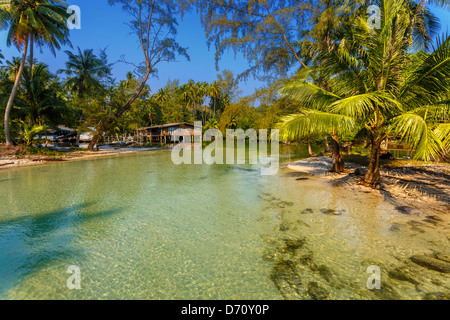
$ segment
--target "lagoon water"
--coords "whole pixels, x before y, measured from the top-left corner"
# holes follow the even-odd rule
[[[431,293],[448,294],[450,285],[448,275],[416,266],[406,261],[411,255],[438,251],[449,254],[449,224],[441,221],[437,225],[422,222],[424,213],[404,215],[395,210],[395,205],[369,194],[356,194],[313,177],[296,180],[300,175],[282,167],[276,176],[261,176],[258,169],[248,165],[173,165],[168,149],[112,157],[5,170],[0,173],[0,299],[297,299],[325,297],[333,299],[420,299]],[[382,273],[382,290],[375,292],[367,288],[367,268],[371,265],[380,266]],[[81,267],[81,290],[69,290],[66,284],[68,277],[67,268],[72,265]],[[414,281],[399,280],[387,275],[406,269]],[[281,159],[287,163],[304,155],[285,152]]]

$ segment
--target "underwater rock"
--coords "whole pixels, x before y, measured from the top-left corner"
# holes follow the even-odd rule
[[[434,257],[423,255],[417,255],[410,257],[410,260],[419,265],[426,268],[444,273],[450,273],[450,263],[446,261],[434,258]]]
[[[388,272],[389,277],[390,277],[397,280],[409,282],[415,285],[418,285],[419,283],[411,277],[410,273],[406,270],[400,267],[396,268],[396,269],[389,271]]]
[[[306,208],[308,209],[303,209],[305,210],[301,211],[301,214],[309,214],[313,213],[313,209],[309,208]]]
[[[422,229],[418,227],[413,227],[415,226],[411,227],[412,232],[413,231],[416,231],[420,233],[424,233],[426,232]]]
[[[431,283],[438,286],[444,286],[445,284],[441,281],[437,279],[433,279],[432,278]]]
[[[450,263],[450,256],[440,253],[434,253],[434,255],[433,255],[436,259],[444,261]]]
[[[272,262],[276,262],[282,259],[282,255],[277,251],[271,250],[266,250],[262,255],[262,259],[263,261]]]
[[[330,282],[333,276],[329,268],[325,265],[319,265],[317,269],[317,270],[322,277],[328,282]]]
[[[281,261],[274,266],[270,275],[271,279],[277,287],[280,292],[285,299],[297,299],[301,297],[303,289],[303,285],[299,275],[296,271],[292,261]]]
[[[305,241],[305,239],[294,239],[288,238],[283,240],[285,244],[284,250],[293,252],[300,248],[304,245]]]
[[[315,270],[313,270],[319,273],[319,274],[329,285],[338,289],[342,289],[342,285],[338,282],[340,282],[337,278],[326,265],[322,265],[324,264],[318,266],[314,264],[315,266]]]
[[[438,222],[442,222],[443,220],[440,218],[433,215],[429,215],[431,216],[426,216],[427,219],[433,220]]]
[[[400,230],[400,227],[398,225],[394,224],[390,227],[391,232],[392,231],[396,231]]]
[[[313,263],[313,253],[311,252],[309,252],[299,257],[299,263],[305,266],[310,265]]]
[[[434,293],[427,293],[423,298],[423,300],[450,300],[450,295],[449,295],[446,293],[436,292],[432,292]]]
[[[294,204],[295,203],[291,202],[280,200],[279,202],[278,200],[276,204],[275,202],[275,206],[279,207],[280,208],[285,208],[287,206],[293,206]]]
[[[396,209],[396,210],[403,214],[410,214],[413,208],[408,206],[398,206],[394,208]]]
[[[432,224],[436,226],[438,225],[438,222],[436,220],[430,219],[427,218],[427,219],[422,220],[422,221]]]
[[[382,283],[381,288],[379,289],[373,289],[372,292],[379,298],[383,300],[400,300],[401,298],[397,293],[393,287],[386,283]]]
[[[324,300],[328,298],[329,294],[329,292],[325,289],[319,286],[317,282],[309,282],[308,284],[308,288],[307,292],[311,297],[312,299],[317,300]]]
[[[344,209],[336,210],[332,209],[322,208],[321,211],[323,214],[330,215],[342,215],[345,211]]]

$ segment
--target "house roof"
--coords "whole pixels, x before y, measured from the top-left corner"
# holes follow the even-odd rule
[[[62,131],[70,132],[74,132],[77,130],[69,128],[63,125],[58,125],[57,128]]]

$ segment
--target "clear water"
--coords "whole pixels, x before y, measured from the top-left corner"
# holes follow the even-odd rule
[[[356,194],[318,179],[296,180],[299,175],[282,168],[277,176],[262,176],[250,166],[204,165],[172,165],[169,151],[163,150],[84,161],[59,163],[0,171],[0,299],[309,299],[308,289],[312,282],[317,282],[332,299],[422,298],[428,292],[449,292],[449,279],[447,275],[410,264],[404,260],[415,254],[428,253],[434,250],[448,254],[449,221],[441,221],[436,225],[422,222],[424,212],[403,216],[389,203],[369,194]],[[277,268],[284,261],[295,261],[301,285],[297,291],[282,287],[283,277]],[[382,268],[383,293],[376,293],[366,288],[367,268],[372,263]],[[65,284],[70,275],[66,272],[69,265],[79,266],[82,274],[81,290],[69,290]],[[419,284],[391,279],[385,273],[398,267],[409,269]],[[294,250],[285,250],[286,239],[301,239],[303,246]],[[281,160],[291,161],[305,154],[289,150],[282,152]],[[343,210],[343,215],[326,215],[321,212],[323,208]],[[301,214],[308,207],[313,213]],[[330,272],[324,277],[323,265]]]

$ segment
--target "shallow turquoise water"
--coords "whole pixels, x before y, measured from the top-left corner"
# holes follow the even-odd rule
[[[303,282],[317,281],[328,290],[331,298],[378,298],[365,287],[367,265],[374,261],[387,268],[395,267],[399,259],[416,253],[448,245],[444,229],[426,229],[426,234],[416,234],[407,225],[411,218],[398,215],[392,205],[369,195],[363,197],[316,179],[297,181],[298,173],[292,173],[282,168],[277,176],[263,176],[249,166],[207,165],[173,165],[167,149],[85,161],[61,163],[0,171],[0,299],[281,299],[286,298],[274,281],[274,268],[280,260],[272,257],[280,253],[279,245],[288,237],[305,239],[305,248],[314,253],[316,264],[326,264],[342,285],[333,286],[311,268],[302,269]],[[406,283],[394,283],[399,298],[419,298],[426,292],[447,290],[445,286],[433,286],[430,281],[436,279],[445,283],[448,279],[439,274],[424,273],[422,293]],[[81,290],[69,290],[65,284],[69,275],[65,272],[70,265],[80,266],[82,275]],[[346,211],[342,216],[329,216],[319,213],[323,207]],[[388,231],[393,222],[403,226],[399,233]],[[307,207],[315,212],[309,215],[299,214]],[[288,153],[281,157],[286,161],[295,160]],[[279,228],[286,223],[288,228]]]

